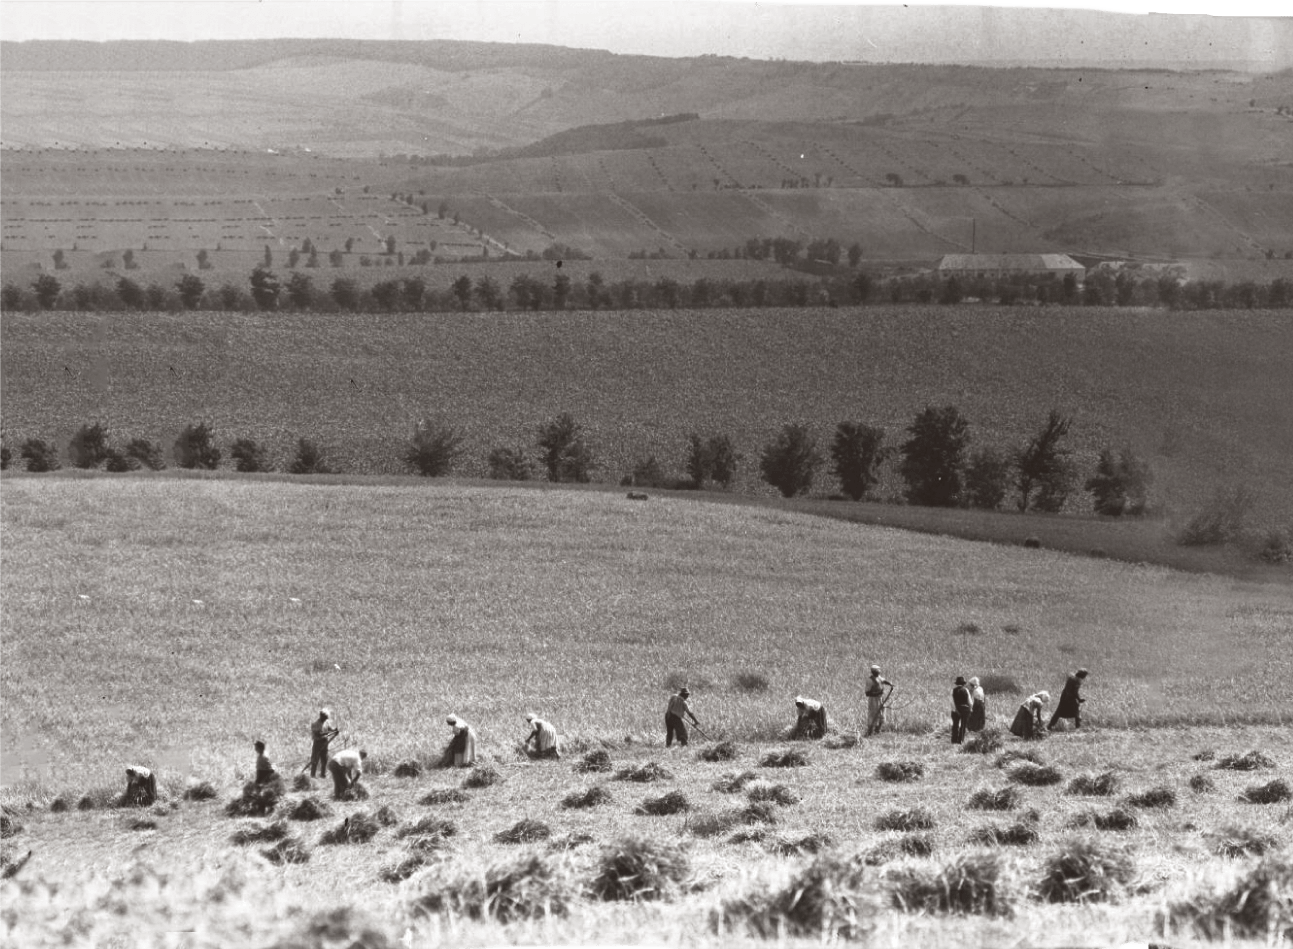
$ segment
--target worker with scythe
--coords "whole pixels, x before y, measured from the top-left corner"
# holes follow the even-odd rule
[[[881,676],[881,668],[877,665],[871,665],[870,674],[866,684],[865,694],[868,699],[868,726],[866,732],[867,736],[877,733],[883,728],[885,721],[885,709],[892,694],[893,684]]]
[[[690,717],[694,725],[699,726],[699,722],[690,709],[687,700],[691,694],[686,687],[682,687],[678,692],[670,697],[665,715],[666,733],[666,747],[672,747],[675,737],[681,746],[686,746],[688,742],[688,733],[683,715]]]
[[[319,716],[311,725],[312,744],[310,761],[308,767],[312,778],[316,776],[322,777],[327,774],[327,766],[329,758],[328,751],[330,741],[338,735],[339,729],[329,724],[330,712],[324,708],[319,710]]]

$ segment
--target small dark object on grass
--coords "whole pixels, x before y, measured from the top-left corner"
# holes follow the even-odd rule
[[[906,810],[890,810],[876,819],[875,825],[878,830],[885,831],[898,831],[931,830],[936,825],[933,817],[925,808],[917,807]]]
[[[410,759],[401,762],[397,764],[393,771],[393,776],[397,778],[416,778],[421,776],[423,770],[421,764],[417,760]]]
[[[697,754],[701,760],[712,762],[732,761],[739,756],[739,751],[735,743],[731,741],[722,741],[715,745],[704,748]]]
[[[1264,785],[1256,785],[1250,786],[1240,795],[1240,799],[1246,803],[1259,804],[1270,804],[1283,802],[1293,798],[1293,791],[1284,779],[1276,779]]]
[[[129,822],[128,829],[134,831],[156,830],[159,826],[155,820],[142,818],[135,818]]]
[[[112,808],[116,805],[117,795],[112,789],[101,787],[96,787],[87,792],[78,800],[76,805],[77,809],[83,811]]]
[[[541,821],[525,818],[518,822],[508,829],[495,834],[494,839],[497,843],[514,844],[531,843],[549,839],[552,833],[549,825]]]
[[[310,791],[313,790],[313,783],[310,777],[303,773],[299,773],[293,778],[292,785],[292,790],[298,792]]]
[[[601,900],[658,900],[668,898],[690,876],[691,866],[689,857],[684,847],[676,843],[640,837],[623,837],[605,848],[600,855],[596,872],[589,885],[592,894]]]
[[[331,811],[327,804],[312,796],[301,799],[288,811],[287,817],[292,820],[301,821],[312,821],[321,819],[330,815]]]
[[[378,824],[384,827],[389,827],[399,825],[399,818],[395,811],[388,805],[383,805],[375,812],[374,817]]]
[[[913,867],[900,870],[889,882],[891,900],[895,907],[906,912],[1008,916],[1013,912],[1013,906],[1002,885],[1002,866],[1000,858],[994,854],[965,854],[934,870]]]
[[[57,796],[50,804],[50,812],[59,813],[65,812],[71,809],[73,805],[69,795],[64,793]]]
[[[218,792],[214,785],[208,781],[195,781],[187,785],[183,794],[184,800],[199,801],[213,799],[218,796]]]
[[[973,793],[968,802],[968,807],[979,810],[1004,811],[1013,809],[1021,799],[1022,794],[1016,786],[1008,786],[998,790],[990,789],[982,789]]]
[[[394,863],[383,867],[378,874],[379,879],[388,883],[398,883],[407,879],[430,864],[434,863],[436,858],[433,852],[422,850],[415,850]]]
[[[328,845],[366,843],[372,840],[380,830],[380,826],[376,820],[363,811],[359,811],[345,819],[342,823],[322,835],[318,843]]]
[[[1191,756],[1192,760],[1200,762],[1210,762],[1215,760],[1216,756],[1215,751],[1209,749],[1205,749]]]
[[[1125,831],[1135,829],[1140,821],[1134,813],[1123,808],[1114,808],[1106,812],[1086,811],[1078,814],[1070,821],[1069,826],[1075,828],[1082,828],[1094,826],[1097,830],[1106,831]]]
[[[1003,845],[1026,846],[1038,842],[1039,833],[1034,823],[1029,821],[1019,821],[1009,825],[984,825],[971,832],[969,839],[972,843],[988,846],[999,846]]]
[[[345,789],[340,795],[334,795],[334,799],[343,802],[357,802],[369,799],[370,794],[366,786],[361,783],[356,783]]]
[[[893,783],[903,783],[917,780],[923,776],[924,768],[922,763],[915,761],[903,761],[899,762],[881,762],[876,769],[876,776],[881,780]]]
[[[1251,750],[1241,755],[1227,755],[1216,761],[1215,768],[1220,769],[1243,771],[1249,771],[1274,768],[1276,763],[1268,756],[1257,750]]]
[[[6,812],[0,812],[0,839],[6,839],[15,836],[24,830],[24,825],[14,816]]]
[[[1066,793],[1073,795],[1096,796],[1112,796],[1118,789],[1121,782],[1118,774],[1112,771],[1106,771],[1099,774],[1082,774],[1073,778],[1066,787]]]
[[[862,936],[873,910],[864,894],[863,877],[864,865],[857,861],[843,859],[833,854],[822,854],[780,889],[772,892],[758,891],[739,899],[726,901],[712,916],[712,928],[723,933],[730,932],[734,926],[741,925],[760,938],[807,937],[830,939],[853,939]]]
[[[243,788],[241,795],[227,804],[225,810],[226,815],[234,817],[255,817],[266,816],[273,812],[280,801],[283,793],[283,787],[281,781],[263,785],[257,785],[253,782],[248,782]]]
[[[1040,549],[1041,545],[1040,539],[1035,537],[1028,537],[1023,541],[1023,546],[1028,549]]]
[[[295,838],[282,839],[272,847],[261,851],[262,856],[270,862],[278,865],[295,864],[302,864],[308,862],[310,858],[310,851],[301,841]]]
[[[566,916],[578,895],[578,888],[555,856],[539,853],[529,853],[516,859],[492,865],[481,872],[475,868],[445,878],[435,874],[413,906],[421,912],[454,914],[474,920],[490,919],[505,924],[520,920]]]
[[[935,844],[933,836],[929,834],[908,833],[898,839],[895,844],[897,851],[907,856],[922,857],[930,856],[934,852]]]
[[[1218,855],[1231,858],[1240,858],[1250,856],[1263,856],[1279,848],[1280,840],[1274,836],[1249,827],[1234,825],[1230,825],[1209,836],[1213,839],[1212,851]]]
[[[665,816],[690,810],[692,805],[683,792],[675,790],[656,798],[647,798],[635,809],[634,813],[640,816]]]
[[[779,837],[768,843],[770,850],[776,854],[790,857],[821,853],[832,848],[835,844],[834,838],[828,834],[818,832],[814,832],[796,838],[786,837]]]
[[[554,837],[549,842],[549,847],[554,850],[571,850],[581,846],[595,842],[596,838],[589,834],[585,833],[575,833],[559,837]]]
[[[768,828],[760,826],[753,826],[738,831],[734,833],[728,838],[727,843],[735,845],[746,843],[761,843],[765,841],[770,833]]]
[[[737,819],[741,822],[747,824],[763,823],[770,824],[777,823],[778,819],[777,809],[774,805],[764,801],[756,801],[748,804],[735,812]]]
[[[463,781],[463,788],[482,788],[491,786],[500,782],[502,777],[497,770],[487,764],[473,769]]]
[[[975,622],[963,622],[957,626],[954,632],[959,635],[967,636],[974,635],[980,635],[983,631],[981,626]]]
[[[414,823],[400,828],[395,832],[396,839],[403,839],[411,837],[434,837],[447,838],[457,835],[457,828],[454,823],[435,816],[426,816]]]
[[[822,742],[821,746],[829,750],[838,750],[851,748],[857,745],[859,739],[858,735],[851,733],[836,733],[828,735]]]
[[[470,800],[470,796],[458,788],[434,788],[418,799],[418,804],[426,806],[432,806],[450,804],[460,804]]]
[[[1043,763],[1039,753],[1029,750],[1009,749],[996,758],[995,767],[1004,768],[1021,761],[1039,764]]]
[[[572,792],[562,799],[561,806],[567,809],[585,809],[609,803],[613,800],[612,794],[605,786],[597,785],[585,790]]]
[[[1197,793],[1206,793],[1215,790],[1215,783],[1211,777],[1205,774],[1196,774],[1190,778],[1188,785],[1191,790]]]
[[[756,772],[748,770],[738,774],[725,774],[711,785],[712,789],[721,793],[738,793],[744,790],[747,785],[760,779]]]
[[[585,754],[581,760],[574,765],[574,771],[581,773],[610,772],[613,768],[611,759],[608,752],[603,749],[596,749]]]
[[[973,733],[962,745],[961,749],[963,753],[980,754],[989,754],[999,751],[1003,744],[1003,736],[1001,730],[995,727],[988,727],[977,733]]]
[[[1176,793],[1173,789],[1163,786],[1157,786],[1136,794],[1128,795],[1125,800],[1128,805],[1141,808],[1164,808],[1176,806],[1177,801]]]
[[[230,838],[232,843],[239,845],[245,845],[253,843],[272,842],[288,837],[289,829],[287,823],[281,819],[269,824],[252,823],[238,829]]]
[[[690,833],[703,838],[711,838],[727,832],[741,822],[738,810],[725,810],[720,812],[706,811],[689,815],[684,825],[684,829]]]
[[[732,683],[734,688],[743,692],[766,692],[770,686],[766,677],[757,672],[743,671],[733,676]]]
[[[406,838],[406,845],[410,851],[425,853],[440,853],[449,847],[449,839],[444,836],[431,834]]]
[[[1174,904],[1167,910],[1171,923],[1188,922],[1204,939],[1229,941],[1234,938],[1264,940],[1268,946],[1286,943],[1293,938],[1293,863],[1286,857],[1267,857],[1226,891]]]
[[[768,752],[758,763],[763,767],[802,767],[808,764],[807,755],[796,749],[787,749],[789,750]]]
[[[753,783],[748,787],[747,794],[748,799],[753,802],[768,802],[783,806],[791,806],[799,803],[801,798],[784,785],[771,783],[763,781],[758,781]]]
[[[1092,838],[1074,838],[1063,843],[1060,849],[1047,857],[1043,865],[1042,875],[1037,884],[1037,893],[1042,900],[1049,902],[1105,902],[1111,900],[1121,888],[1129,884],[1134,876],[1135,866],[1131,857],[1124,851]]]
[[[648,783],[661,780],[671,780],[673,775],[657,763],[653,761],[649,761],[637,767],[630,767],[622,769],[614,775],[614,780],[629,781],[640,783]]]
[[[1031,762],[1024,761],[1017,764],[1010,769],[1007,775],[1010,780],[1029,786],[1047,786],[1059,783],[1062,779],[1060,772],[1052,766],[1035,764]]]

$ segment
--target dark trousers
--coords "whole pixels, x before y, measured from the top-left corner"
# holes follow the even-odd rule
[[[310,777],[324,776],[327,770],[329,741],[324,739],[315,739],[312,743],[310,763]]]
[[[666,712],[665,718],[666,734],[666,747],[672,746],[675,736],[681,746],[686,746],[688,742],[688,732],[684,720],[678,716]]]
[[[1071,716],[1063,715],[1059,712],[1058,708],[1051,718],[1047,727],[1048,730],[1053,730],[1055,726],[1061,718],[1072,718],[1074,722],[1074,728],[1080,728],[1080,709]]]
[[[333,780],[334,784],[334,797],[341,797],[350,786],[350,781],[347,769],[339,764],[335,760],[327,762],[327,769]]]
[[[967,724],[971,714],[971,708],[959,708],[950,713],[952,722],[951,741],[958,744],[963,743]]]

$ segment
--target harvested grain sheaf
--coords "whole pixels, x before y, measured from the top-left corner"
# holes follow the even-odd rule
[[[821,854],[782,888],[771,891],[759,891],[725,903],[711,915],[711,926],[719,935],[741,926],[760,938],[801,937],[855,939],[863,935],[876,909],[873,898],[867,896],[864,886],[864,864],[855,860],[847,860],[833,854]]]
[[[793,791],[783,785],[760,780],[751,783],[747,789],[747,798],[752,802],[767,802],[783,806],[790,806],[800,803],[800,798]]]
[[[1217,855],[1230,858],[1238,858],[1250,856],[1263,856],[1277,849],[1281,841],[1274,836],[1250,827],[1239,825],[1228,825],[1210,835],[1212,851]]]
[[[455,836],[457,832],[457,827],[453,822],[434,816],[426,816],[414,823],[399,828],[394,835],[398,839],[435,837],[442,840]]]
[[[49,807],[50,811],[54,813],[60,813],[65,812],[71,809],[74,803],[71,797],[68,793],[64,792],[55,797]]]
[[[0,839],[6,839],[15,836],[24,830],[24,825],[18,820],[16,815],[10,813],[7,807],[0,811]]]
[[[797,856],[817,854],[829,850],[835,846],[835,840],[831,835],[819,832],[813,832],[797,837],[780,836],[766,843],[770,851],[781,856]]]
[[[519,920],[567,916],[572,903],[578,898],[578,888],[564,861],[554,855],[531,853],[512,860],[494,864],[483,869],[461,866],[428,875],[424,891],[414,900],[413,907],[424,912],[453,914],[476,920],[490,919],[504,924]]]
[[[915,761],[902,761],[900,762],[881,762],[876,769],[876,776],[881,780],[893,783],[903,783],[915,781],[922,777],[924,773],[924,767],[922,763]]]
[[[436,861],[436,854],[430,851],[418,849],[411,852],[395,862],[382,867],[378,873],[378,878],[384,882],[393,883],[402,882]]]
[[[1210,749],[1206,749],[1192,755],[1191,760],[1202,762],[1207,762],[1214,761],[1216,757],[1215,751]]]
[[[1215,790],[1215,783],[1212,778],[1205,774],[1196,774],[1190,778],[1188,785],[1191,790],[1197,793],[1206,793]]]
[[[909,833],[897,839],[895,846],[898,852],[906,856],[921,857],[931,856],[935,848],[935,842],[933,836],[929,834]]]
[[[129,822],[127,829],[134,831],[156,830],[158,826],[157,822],[151,819],[139,818],[135,818]]]
[[[647,798],[635,809],[634,813],[640,816],[665,816],[690,810],[692,805],[683,792],[675,790],[655,798]]]
[[[573,833],[550,839],[548,845],[551,849],[556,851],[571,850],[595,842],[596,838],[586,833]]]
[[[611,793],[605,786],[599,785],[573,792],[561,800],[561,807],[568,809],[584,809],[598,806],[609,803],[614,799]]]
[[[858,734],[850,733],[835,733],[827,736],[822,742],[822,747],[831,750],[838,750],[851,748],[857,745],[859,738]]]
[[[1001,730],[995,727],[987,727],[981,731],[973,734],[962,744],[962,753],[983,754],[990,754],[999,751],[1003,744],[1003,734]]]
[[[929,830],[935,828],[935,819],[925,808],[918,807],[907,810],[890,810],[876,819],[875,825],[878,830],[885,831],[900,831]]]
[[[1099,774],[1084,773],[1073,778],[1066,787],[1066,793],[1073,795],[1096,796],[1111,796],[1116,793],[1121,782],[1119,775],[1112,771],[1106,771]]]
[[[1053,766],[1037,764],[1025,761],[1017,764],[1010,769],[1007,775],[1010,780],[1029,786],[1047,786],[1059,783],[1062,779],[1061,773]]]
[[[269,824],[254,822],[239,828],[230,838],[232,843],[239,845],[273,842],[287,837],[289,833],[289,828],[286,821],[280,819]]]
[[[1134,861],[1127,852],[1092,838],[1074,838],[1062,843],[1061,848],[1046,858],[1036,887],[1039,898],[1048,902],[1106,902],[1115,899],[1122,889],[1131,883],[1135,873]]]
[[[1024,820],[1008,825],[985,824],[971,832],[969,839],[971,843],[987,846],[1027,846],[1037,842],[1040,835],[1034,822]]]
[[[397,764],[393,771],[393,776],[397,778],[418,778],[422,773],[422,765],[417,761],[412,759],[408,759]]]
[[[284,790],[280,781],[264,785],[256,785],[253,781],[244,785],[241,795],[227,804],[225,810],[226,815],[233,817],[255,817],[266,816],[273,812],[280,801]]]
[[[981,789],[973,793],[967,802],[969,808],[978,810],[1001,811],[1011,810],[1016,807],[1022,797],[1020,790],[1012,785],[999,789]]]
[[[339,794],[334,794],[334,799],[343,802],[356,802],[366,800],[371,796],[366,786],[361,783],[356,783],[347,788]]]
[[[745,843],[761,843],[765,841],[771,833],[767,827],[755,826],[738,831],[729,837],[727,843],[737,845]]]
[[[514,844],[533,843],[549,839],[552,834],[551,826],[541,821],[526,818],[521,820],[508,829],[495,834],[494,839],[497,843]]]
[[[808,765],[808,756],[795,748],[786,750],[769,752],[758,763],[763,767],[802,767]]]
[[[184,800],[199,801],[213,799],[218,796],[217,789],[210,781],[190,781],[186,785],[183,795]]]
[[[488,765],[484,765],[475,767],[463,781],[463,788],[481,788],[488,787],[501,782],[502,777],[496,769]]]
[[[1216,761],[1215,768],[1220,769],[1242,771],[1249,771],[1274,768],[1277,764],[1270,757],[1258,750],[1251,750],[1241,755],[1226,755]]]
[[[995,767],[1003,769],[1020,762],[1028,762],[1039,765],[1044,764],[1039,753],[1031,750],[1009,749],[999,755],[995,763]]]
[[[1245,789],[1240,796],[1241,801],[1254,804],[1270,804],[1283,802],[1293,798],[1293,791],[1284,779],[1275,779],[1263,785],[1253,785]]]
[[[97,787],[89,790],[78,800],[76,806],[78,810],[85,811],[111,808],[117,806],[118,796],[114,790],[103,787]]]
[[[307,863],[310,858],[310,850],[297,838],[287,838],[279,841],[271,848],[261,851],[261,855],[270,862],[279,865]]]
[[[460,789],[456,788],[434,788],[418,799],[418,805],[431,806],[466,803],[471,797]]]
[[[629,781],[640,783],[648,783],[663,780],[672,780],[674,775],[652,760],[636,767],[629,767],[622,769],[614,775],[614,780]]]
[[[339,825],[323,834],[318,843],[328,845],[367,843],[373,839],[381,829],[381,825],[371,816],[361,810],[348,817]]]
[[[747,771],[740,773],[729,773],[722,776],[711,785],[712,789],[721,793],[738,793],[744,790],[746,786],[761,779],[755,771]]]
[[[312,796],[299,800],[287,813],[288,819],[299,821],[312,821],[321,819],[330,815],[331,811],[327,804]]]
[[[581,760],[574,765],[574,771],[581,773],[611,772],[613,766],[608,752],[603,749],[597,749],[587,753]]]
[[[1263,940],[1269,946],[1285,944],[1293,940],[1293,863],[1286,857],[1267,857],[1239,880],[1229,889],[1217,894],[1201,894],[1186,902],[1176,903],[1169,907],[1164,921],[1178,927],[1186,923],[1204,939],[1229,941],[1233,938]]]
[[[699,837],[706,838],[712,838],[728,832],[734,827],[739,825],[741,821],[736,810],[694,812],[689,815],[684,824],[685,831]]]
[[[1094,826],[1097,830],[1106,831],[1126,831],[1135,829],[1140,822],[1134,813],[1119,807],[1105,812],[1089,811],[1079,813],[1069,822],[1069,826],[1076,829]]]
[[[313,782],[309,776],[303,773],[299,773],[293,778],[292,785],[292,790],[298,792],[310,791],[313,790]]]
[[[739,756],[739,749],[733,741],[723,741],[705,748],[698,752],[698,758],[708,762],[720,762],[733,760]]]
[[[734,811],[737,818],[742,824],[774,824],[778,822],[777,807],[768,802],[761,801],[757,802],[751,802],[744,807]]]
[[[1157,786],[1136,794],[1128,795],[1124,802],[1130,806],[1148,809],[1156,809],[1172,807],[1176,805],[1177,801],[1176,792],[1171,788],[1164,786]]]
[[[1013,903],[1004,885],[1001,859],[995,854],[964,854],[935,869],[909,867],[896,871],[888,880],[888,888],[893,906],[905,912],[1007,916],[1013,914]]]
[[[629,836],[620,839],[603,849],[598,861],[595,874],[589,884],[590,892],[599,899],[644,901],[668,899],[678,891],[691,874],[690,858],[684,846],[675,842]]]

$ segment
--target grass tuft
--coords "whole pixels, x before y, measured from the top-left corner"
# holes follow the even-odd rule
[[[425,816],[416,822],[399,828],[394,835],[398,839],[419,838],[434,838],[442,840],[455,836],[458,831],[456,826],[453,822],[434,816]]]
[[[289,828],[287,822],[281,819],[269,824],[259,823],[252,823],[237,830],[230,838],[231,842],[237,845],[245,845],[255,843],[266,843],[281,840],[288,836]]]
[[[118,795],[111,789],[104,787],[96,787],[89,790],[78,799],[76,806],[79,811],[97,810],[113,808],[117,805]]]
[[[613,767],[609,753],[603,749],[596,749],[585,754],[581,760],[574,765],[574,771],[581,773],[589,773],[610,772]]]
[[[767,691],[769,687],[768,679],[760,673],[749,671],[743,671],[734,675],[732,679],[732,687],[737,691],[748,693],[762,693]]]
[[[240,796],[229,802],[225,808],[226,815],[233,817],[260,817],[270,815],[275,809],[283,796],[283,789],[281,781],[259,786],[249,781],[244,787]]]
[[[503,780],[501,774],[490,765],[483,765],[473,768],[461,785],[466,788],[483,788],[495,785]]]
[[[419,849],[408,853],[398,860],[381,868],[378,873],[379,880],[389,883],[399,883],[407,879],[436,861],[436,853],[428,850]]]
[[[187,784],[183,794],[184,800],[197,801],[209,800],[218,797],[218,792],[214,785],[208,781],[194,781]]]
[[[1125,799],[1125,803],[1134,807],[1150,809],[1156,809],[1174,807],[1177,802],[1176,792],[1171,788],[1164,786],[1157,786],[1136,794],[1128,795]]]
[[[882,831],[900,831],[929,830],[935,828],[935,820],[927,809],[920,807],[906,810],[893,809],[878,817],[875,822],[875,827]]]
[[[1252,785],[1245,789],[1240,796],[1240,800],[1254,804],[1270,804],[1284,802],[1293,798],[1293,791],[1286,780],[1280,779],[1275,779],[1263,785]]]
[[[904,868],[893,875],[888,882],[891,901],[896,908],[906,912],[999,916],[1010,916],[1013,912],[1013,904],[1003,884],[1002,860],[995,854],[964,854],[937,868]]]
[[[533,843],[549,839],[552,835],[551,827],[544,822],[528,818],[524,818],[509,828],[494,835],[495,842],[507,844],[518,844]]]
[[[753,802],[768,802],[783,806],[790,806],[800,803],[800,798],[794,792],[785,786],[764,781],[757,781],[750,784],[747,790],[747,798]]]
[[[835,840],[831,835],[820,832],[813,832],[797,837],[780,836],[769,842],[768,847],[773,853],[781,856],[792,857],[807,855],[814,855],[832,849],[835,845]]]
[[[675,790],[658,797],[645,799],[634,811],[637,816],[665,816],[690,810],[692,805],[683,792]]]
[[[52,800],[49,806],[50,811],[54,813],[61,813],[69,811],[74,805],[71,795],[66,792],[62,792]]]
[[[470,796],[458,788],[434,788],[419,798],[417,803],[424,806],[434,806],[452,804],[461,804],[470,800]]]
[[[7,839],[15,836],[24,831],[24,825],[18,820],[16,816],[9,813],[6,807],[4,811],[0,811],[0,839]]]
[[[685,831],[699,837],[706,838],[712,838],[728,832],[734,827],[740,824],[737,810],[725,810],[723,811],[708,811],[694,812],[688,816],[684,824]]]
[[[1218,769],[1242,771],[1251,771],[1275,768],[1276,764],[1269,756],[1258,750],[1251,750],[1241,755],[1227,755],[1217,760],[1214,767]]]
[[[759,776],[755,771],[748,770],[741,773],[729,773],[722,776],[711,785],[712,789],[721,793],[738,793],[744,790],[751,783],[760,780]]]
[[[963,743],[961,749],[963,753],[980,754],[993,754],[1002,748],[1004,740],[1002,730],[994,726],[990,726],[977,733],[972,733],[968,739]]]
[[[1263,856],[1278,849],[1281,843],[1279,838],[1250,827],[1231,824],[1210,835],[1212,852],[1222,857],[1237,858],[1252,856]]]
[[[970,796],[967,807],[977,810],[1006,811],[1015,808],[1023,796],[1018,788],[1013,786],[1007,786],[1000,789],[981,789]]]
[[[1270,946],[1286,943],[1293,939],[1293,863],[1286,857],[1267,857],[1225,891],[1211,895],[1202,895],[1187,902],[1173,904],[1167,911],[1168,920],[1174,924],[1188,923],[1203,939],[1230,941],[1235,938],[1261,940]]]
[[[388,805],[383,805],[374,813],[374,818],[380,826],[387,827],[398,826],[399,822],[399,818],[396,812]]]
[[[971,843],[987,846],[1026,846],[1036,843],[1040,836],[1035,823],[1025,820],[1006,825],[985,824],[971,832],[969,839]]]
[[[286,838],[277,842],[274,846],[262,851],[261,855],[270,862],[277,865],[300,864],[307,863],[310,858],[310,852],[307,846],[298,839],[294,838]]]
[[[766,801],[754,801],[735,811],[737,819],[743,824],[775,824],[778,820],[778,816],[776,806]]]
[[[1007,774],[1010,780],[1029,786],[1047,786],[1057,784],[1063,779],[1061,773],[1053,766],[1037,764],[1026,761],[1022,761],[1010,769]]]
[[[298,792],[307,792],[313,790],[313,781],[309,776],[303,773],[299,773],[293,778],[292,785],[292,790]]]
[[[1106,844],[1094,838],[1071,838],[1062,844],[1060,849],[1049,855],[1044,862],[1036,888],[1039,898],[1047,902],[1109,902],[1116,898],[1119,892],[1131,882],[1135,872],[1134,862],[1126,851]]]
[[[916,781],[924,775],[924,767],[922,763],[915,761],[901,761],[899,762],[881,762],[876,769],[876,776],[881,780],[893,783],[903,783]]]
[[[722,762],[734,760],[739,756],[739,749],[733,741],[722,741],[715,745],[707,747],[698,752],[698,758],[708,762]]]
[[[414,902],[416,908],[426,912],[462,916],[476,920],[490,919],[503,924],[521,920],[566,916],[578,895],[578,889],[564,864],[550,854],[530,853],[516,859],[492,865],[482,870],[476,868],[458,869],[451,875],[434,875]]]
[[[691,874],[691,862],[685,847],[681,844],[627,835],[604,848],[599,857],[595,874],[589,882],[590,892],[599,899],[609,901],[629,900],[638,901],[664,900],[675,894]]]
[[[132,831],[140,831],[155,830],[159,827],[155,820],[144,818],[135,818],[130,821],[127,828]]]
[[[614,780],[627,781],[639,783],[649,783],[662,780],[673,780],[673,775],[656,762],[650,761],[639,766],[623,768],[614,775]]]
[[[763,939],[810,938],[826,940],[859,938],[875,908],[868,901],[864,884],[864,865],[857,860],[847,860],[833,854],[821,854],[780,889],[756,892],[725,903],[712,915],[712,928],[721,933],[740,927]]]
[[[1196,774],[1189,779],[1188,786],[1191,790],[1197,793],[1205,793],[1214,791],[1216,786],[1214,780],[1209,776],[1205,774]]]
[[[298,821],[314,821],[330,816],[331,810],[327,804],[315,797],[311,796],[299,800],[287,813],[288,819]]]
[[[1009,749],[998,756],[994,766],[1003,769],[1019,762],[1029,762],[1035,764],[1044,764],[1039,753],[1031,750],[1019,749]]]
[[[852,733],[833,733],[825,737],[820,745],[827,750],[838,750],[851,748],[856,746],[859,741],[859,735]]]
[[[1216,754],[1214,750],[1210,749],[1205,749],[1192,755],[1191,760],[1199,762],[1210,762],[1216,760]]]
[[[808,765],[808,758],[806,754],[796,749],[769,752],[758,763],[763,767],[802,767]]]
[[[1120,807],[1117,807],[1105,812],[1087,811],[1079,813],[1069,822],[1069,826],[1076,829],[1092,827],[1102,831],[1127,831],[1135,829],[1139,824],[1139,818],[1132,812]]]
[[[609,803],[613,800],[612,794],[605,786],[597,785],[584,790],[571,792],[561,802],[561,807],[568,809],[586,809]]]
[[[1066,793],[1072,795],[1095,796],[1111,796],[1116,793],[1121,782],[1120,776],[1112,771],[1106,771],[1099,774],[1084,773],[1073,778],[1066,787]]]
[[[416,778],[421,776],[423,770],[421,763],[412,759],[399,762],[393,770],[393,776],[397,778]]]
[[[321,836],[319,843],[325,845],[357,844],[370,842],[380,830],[381,826],[376,819],[362,810],[346,818],[343,822]]]

